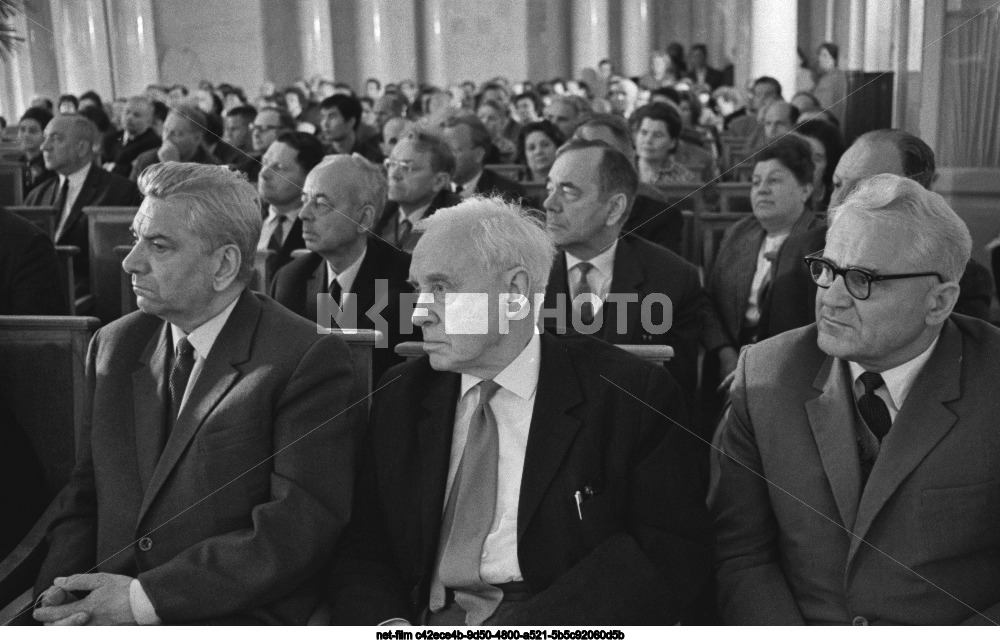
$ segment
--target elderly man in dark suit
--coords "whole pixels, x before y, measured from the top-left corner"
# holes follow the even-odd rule
[[[315,334],[315,327],[268,299],[247,290],[260,224],[258,200],[253,188],[228,168],[168,162],[147,170],[139,180],[146,198],[132,226],[137,243],[122,265],[131,276],[140,310],[100,329],[90,345],[87,372],[93,407],[77,448],[77,464],[61,498],[61,511],[48,530],[49,551],[36,584],[35,619],[47,623],[80,624],[227,623],[301,624],[322,613],[321,583],[330,553],[350,513],[358,429],[345,418],[352,378],[348,348],[337,336]]]
[[[450,180],[455,171],[455,158],[449,146],[436,134],[420,130],[413,130],[404,136],[393,148],[385,164],[388,177],[388,200],[373,231],[377,238],[402,250],[412,252],[420,235],[413,228],[422,219],[431,216],[436,210],[458,204],[461,199],[450,190]]]
[[[825,250],[810,257],[811,274],[817,285],[817,323],[752,345],[742,353],[731,392],[732,409],[716,440],[710,497],[718,544],[716,567],[721,614],[731,624],[996,624],[1000,617],[1000,530],[995,515],[1000,496],[1000,435],[995,429],[1000,412],[1000,331],[979,320],[952,314],[972,242],[967,227],[942,199],[910,179],[884,174],[864,180],[835,212]]]
[[[153,129],[154,109],[152,100],[146,96],[136,96],[129,99],[125,106],[123,130],[113,138],[108,139],[104,147],[103,157],[106,161],[104,169],[124,177],[130,177],[133,163],[138,156],[146,151],[158,149],[163,142]]]
[[[588,337],[561,338],[536,331],[536,302],[544,290],[554,250],[538,221],[514,205],[475,196],[420,223],[427,230],[416,246],[410,274],[422,297],[412,317],[421,327],[427,356],[389,370],[374,397],[364,463],[350,527],[335,567],[332,597],[335,622],[377,624],[393,619],[434,624],[674,624],[708,580],[711,547],[701,487],[687,456],[687,434],[673,422],[685,423],[682,395],[669,374],[614,347]]]
[[[402,360],[392,351],[399,342],[417,339],[414,334],[401,334],[400,311],[400,294],[413,291],[407,282],[410,262],[409,254],[371,237],[369,231],[377,213],[382,212],[386,199],[386,181],[381,169],[358,155],[334,155],[314,168],[305,179],[303,194],[304,202],[298,214],[305,246],[311,252],[294,260],[276,273],[271,289],[271,296],[292,311],[320,325],[331,326],[331,321],[342,328],[378,329],[384,333],[386,343],[373,349],[373,378],[376,383],[387,368]],[[338,308],[319,306],[317,295],[329,294]]]
[[[106,171],[93,162],[93,146],[98,137],[97,129],[90,120],[78,115],[63,115],[52,119],[46,128],[45,139],[42,144],[42,151],[47,168],[56,172],[57,176],[37,186],[25,199],[26,206],[54,206],[59,213],[54,240],[56,245],[69,245],[79,247],[81,252],[75,261],[76,295],[80,296],[89,292],[89,238],[87,218],[83,212],[83,207],[96,205],[111,206],[137,206],[143,199],[135,184],[124,178]]]
[[[635,196],[638,177],[633,165],[621,153],[601,141],[573,140],[561,147],[549,176],[550,191],[545,203],[548,234],[559,251],[553,266],[546,291],[543,323],[592,335],[614,344],[666,344],[674,349],[674,358],[665,365],[692,402],[697,382],[698,342],[707,305],[696,267],[671,251],[635,236],[618,238]]]

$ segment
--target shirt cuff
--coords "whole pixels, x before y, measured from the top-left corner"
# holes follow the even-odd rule
[[[129,599],[132,612],[135,619],[138,625],[159,625],[161,622],[152,604],[138,579],[133,579],[130,584],[129,589]]]

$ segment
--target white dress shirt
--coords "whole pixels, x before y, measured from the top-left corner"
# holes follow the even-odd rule
[[[540,336],[533,333],[525,349],[493,379],[501,387],[494,395],[489,404],[496,420],[499,436],[499,459],[496,506],[493,524],[483,546],[480,573],[486,583],[497,584],[523,580],[517,556],[517,522],[520,488],[528,437],[535,401],[540,363]],[[478,404],[478,390],[471,392],[483,379],[463,373],[454,425],[444,510],[464,451],[470,422]]]
[[[188,334],[171,323],[172,346],[176,347],[180,339],[186,337],[194,349],[193,355],[195,362],[179,409],[183,408],[186,403],[189,393],[201,372],[206,358],[231,314],[239,298],[238,295],[229,305],[218,314]],[[137,623],[141,625],[150,625],[159,624],[160,620],[146,593],[138,579],[133,579],[130,584],[129,591],[130,606]]]
[[[917,377],[930,357],[940,338],[940,333],[924,352],[912,359],[898,366],[880,373],[885,383],[875,390],[875,394],[886,403],[893,422],[905,401]],[[865,389],[859,378],[865,371],[864,367],[855,362],[848,362],[856,401],[865,393]]]
[[[272,206],[270,206],[268,216],[263,223],[262,229],[257,248],[259,250],[267,250],[272,236],[279,224],[279,212]],[[285,219],[281,226],[281,240],[283,245],[301,208],[297,208],[284,213]]]
[[[330,263],[326,261],[327,275],[327,293],[335,280],[340,284],[342,293],[346,293],[351,292],[352,287],[367,253],[367,245],[356,260],[342,272],[338,274]]]
[[[580,269],[576,266],[584,261],[588,261],[593,266],[586,277],[593,294],[598,297],[594,301],[594,312],[595,316],[599,313],[610,290],[613,277],[613,268],[618,241],[616,240],[607,250],[589,260],[580,259],[566,252],[567,274],[571,299],[577,296],[576,288],[580,278]]]
[[[69,186],[66,200],[57,225],[55,240],[60,237],[67,222],[70,213],[76,200],[79,196],[83,185],[93,163],[87,163],[84,167],[69,175],[59,175],[60,180],[56,195],[60,194],[65,181],[69,181]]]
[[[415,226],[424,216],[430,205],[430,201],[427,204],[408,212],[406,212],[403,204],[399,204],[398,221],[401,224],[409,220],[410,226]]]

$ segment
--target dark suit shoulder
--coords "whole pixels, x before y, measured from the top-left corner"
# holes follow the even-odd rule
[[[645,239],[633,236],[619,239],[619,248],[627,248],[637,259],[644,269],[648,269],[655,273],[666,273],[685,274],[697,278],[698,271],[695,265],[673,251]]]
[[[24,203],[27,206],[39,205],[44,200],[43,195],[47,194],[51,197],[54,193],[56,186],[58,186],[59,178],[59,174],[54,174],[34,187],[25,198]]]
[[[46,234],[31,222],[0,207],[0,244],[14,248],[20,248],[40,237],[47,238]]]

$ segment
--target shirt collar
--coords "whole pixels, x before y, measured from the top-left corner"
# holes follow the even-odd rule
[[[467,197],[473,193],[481,178],[484,170],[482,169],[467,181],[461,184],[453,181],[452,186],[454,190],[457,190],[458,186],[462,185],[462,196]]]
[[[93,163],[88,162],[85,166],[69,175],[62,175],[62,179],[69,180],[71,186],[77,185],[81,185],[87,174],[88,174]],[[60,189],[62,185],[62,182],[60,182]]]
[[[413,225],[414,225],[424,217],[424,215],[429,208],[431,202],[426,203],[428,204],[408,212],[406,212],[403,204],[399,204],[399,222],[401,223],[407,220]]]
[[[185,336],[184,331],[175,325],[171,324],[171,330],[174,347],[176,347],[179,339],[186,337],[196,352],[196,356],[206,360],[208,355],[239,299],[239,294],[229,305],[218,314]]]
[[[618,240],[616,239],[611,246],[600,254],[589,260],[589,263],[593,266],[593,270],[597,270],[602,275],[607,276],[612,274],[614,261]],[[585,261],[566,251],[567,271],[569,271],[578,264]]]
[[[894,405],[897,410],[901,409],[917,377],[930,357],[940,338],[940,333],[925,351],[909,361],[880,373]],[[861,365],[855,362],[849,362],[853,385],[865,371]]]
[[[493,380],[504,389],[509,390],[523,400],[530,400],[534,394],[537,387],[540,365],[540,334],[532,333],[529,342],[516,358],[501,371]],[[484,379],[468,374],[462,374],[460,397],[465,397],[469,390],[480,383]]]
[[[286,221],[291,221],[295,219],[301,209],[301,206],[292,210],[287,211],[284,215],[286,217]],[[276,220],[279,214],[279,213],[273,205],[269,205],[268,216],[268,221]]]
[[[338,274],[327,261],[328,281],[326,286],[330,287],[335,279],[339,282],[343,291],[349,291],[353,285],[362,264],[367,253],[367,245],[362,252],[354,262],[343,271]]]

